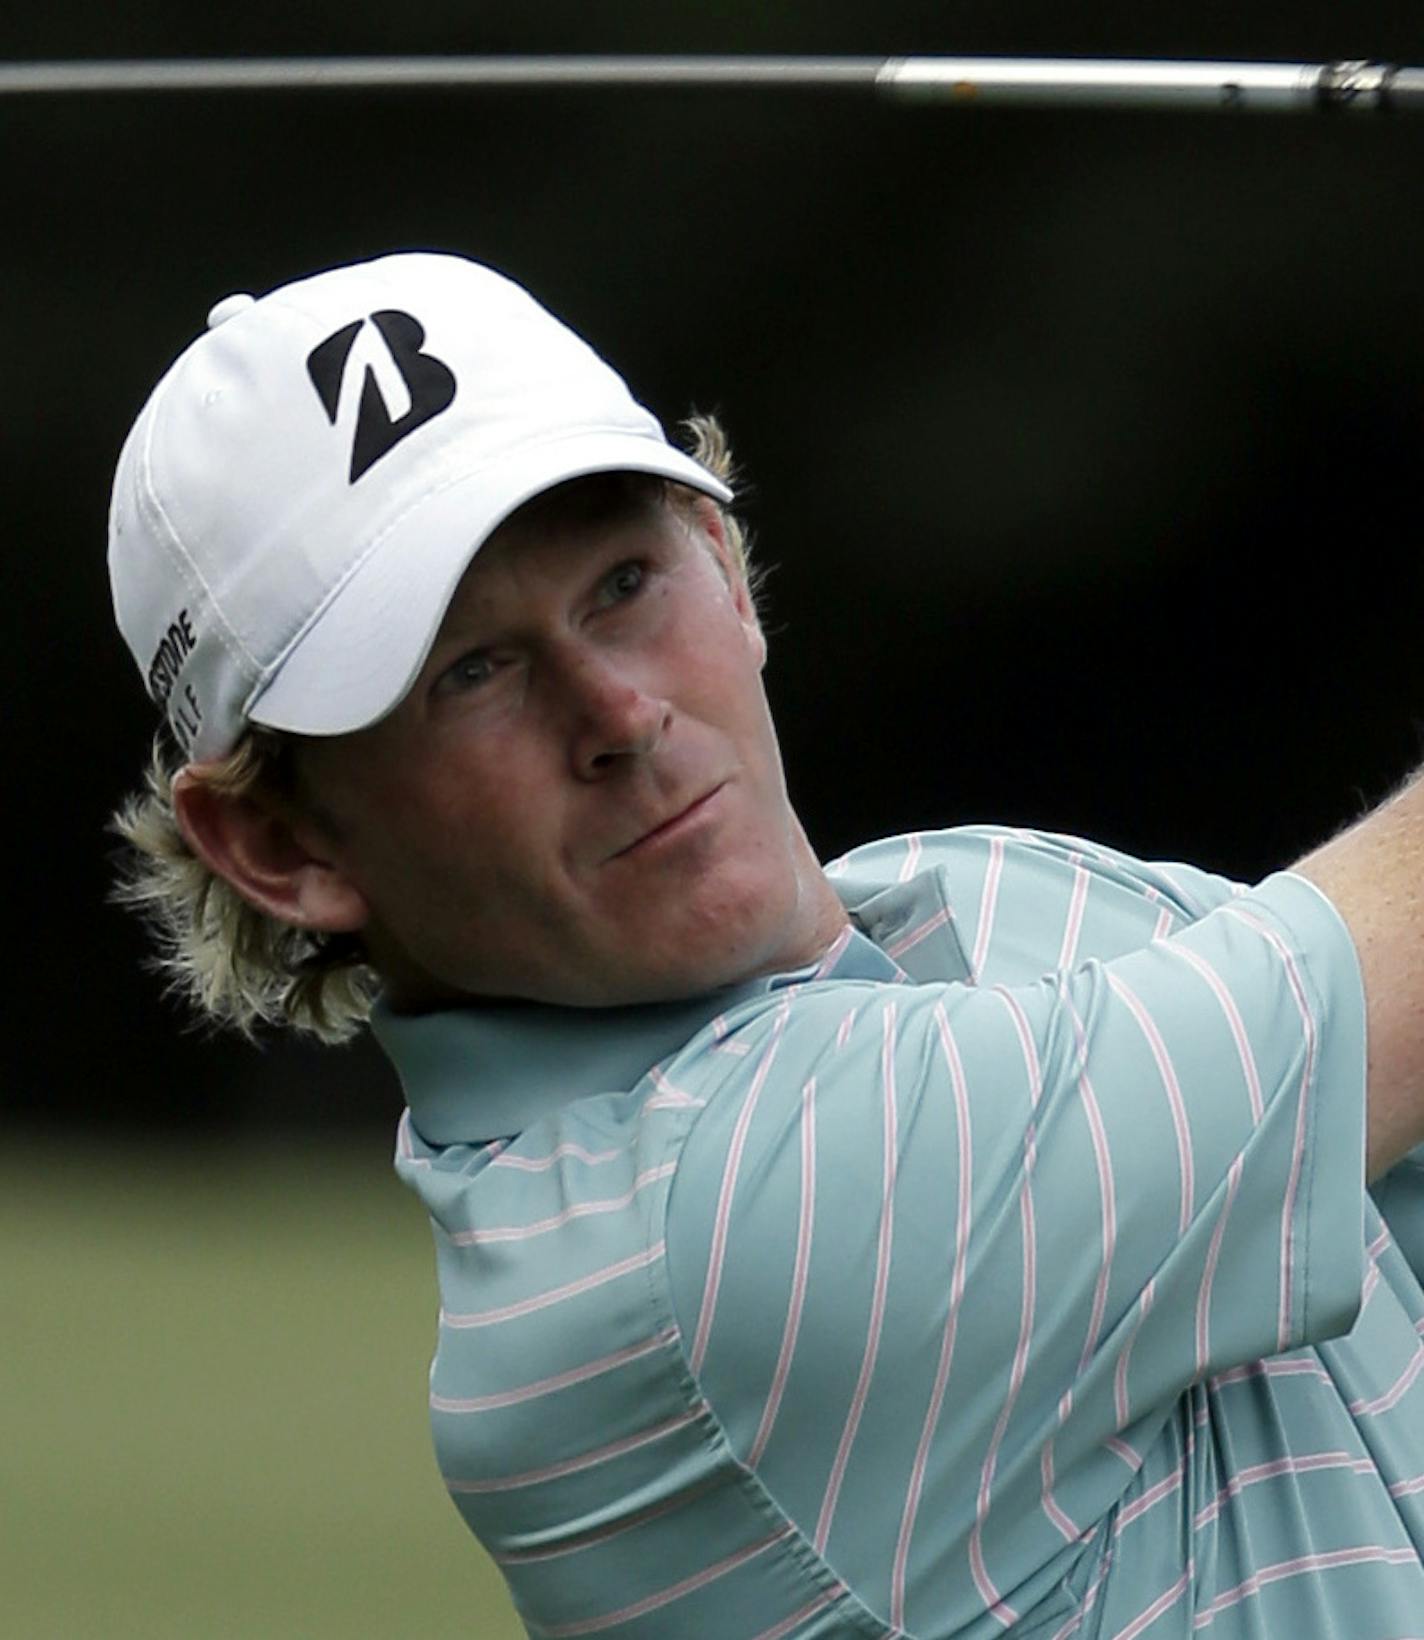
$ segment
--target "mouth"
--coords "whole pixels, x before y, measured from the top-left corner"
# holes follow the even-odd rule
[[[614,859],[626,858],[635,853],[651,852],[659,847],[673,842],[692,829],[706,816],[710,807],[726,783],[721,782],[663,821],[652,827],[609,858]]]

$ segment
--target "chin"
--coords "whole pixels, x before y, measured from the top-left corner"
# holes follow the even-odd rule
[[[786,966],[780,959],[778,941],[769,934],[755,940],[740,938],[731,944],[724,939],[699,951],[694,940],[681,942],[665,963],[655,968],[646,967],[636,984],[643,993],[640,1000],[681,1000],[714,992]]]

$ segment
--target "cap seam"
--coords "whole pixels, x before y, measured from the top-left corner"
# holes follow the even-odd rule
[[[252,668],[257,668],[257,661],[228,622],[212,589],[184,545],[175,524],[164,507],[153,479],[152,443],[156,433],[160,401],[155,401],[152,415],[145,430],[138,465],[138,501],[161,526],[159,534],[169,557],[176,564],[181,578],[188,587],[205,596],[221,647]]]

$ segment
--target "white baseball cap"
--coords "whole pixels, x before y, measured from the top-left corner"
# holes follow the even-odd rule
[[[109,567],[117,621],[149,689],[188,758],[197,762],[230,752],[249,722],[310,735],[342,734],[376,721],[400,702],[419,672],[462,572],[491,532],[520,504],[561,481],[597,472],[630,470],[663,476],[727,503],[732,492],[705,468],[669,444],[659,424],[591,348],[509,278],[450,254],[407,253],[315,274],[258,298],[233,295],[211,310],[208,330],[175,361],[145,404],[120,453],[110,512]]]

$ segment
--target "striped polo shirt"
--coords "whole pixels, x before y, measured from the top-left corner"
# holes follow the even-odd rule
[[[785,1640],[815,1636],[1278,1637],[1404,1640],[1424,1633],[1424,1158],[1410,1158],[1367,1194],[1363,1184],[1364,1007],[1357,958],[1340,916],[1306,879],[1283,872],[1250,890],[1184,865],[1151,865],[1071,837],[978,826],[873,843],[827,868],[852,922],[819,964],[686,1003],[613,1010],[504,1006],[374,1022],[407,1090],[396,1167],[429,1207],[442,1305],[430,1397],[437,1458],[452,1500],[503,1571],[530,1635]]]

